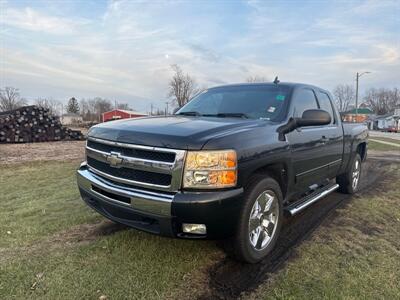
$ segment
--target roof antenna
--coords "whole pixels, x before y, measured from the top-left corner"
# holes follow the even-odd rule
[[[273,82],[274,84],[278,84],[280,81],[278,78],[278,76],[276,76]]]

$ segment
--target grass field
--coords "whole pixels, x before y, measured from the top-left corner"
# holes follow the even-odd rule
[[[132,298],[164,298],[182,283],[183,276],[210,263],[220,252],[212,242],[200,242],[162,238],[119,226],[114,233],[116,226],[109,222],[104,222],[102,218],[85,206],[79,197],[75,183],[74,171],[78,163],[45,162],[3,167],[0,178],[2,195],[0,203],[0,226],[1,230],[0,259],[0,299],[11,298],[25,299],[29,298],[58,299],[95,299],[104,294],[111,299]],[[91,230],[98,236],[94,239],[84,235],[86,230]],[[78,225],[88,223],[93,226]],[[111,231],[111,235],[106,232]]]
[[[163,238],[123,227],[107,221],[84,205],[78,194],[74,173],[79,161],[52,161],[19,164],[1,165],[0,182],[0,299],[99,299],[100,295],[111,299],[135,299],[196,298],[209,288],[207,278],[209,269],[224,258],[224,254],[215,241],[193,241]],[[400,171],[394,168],[388,181],[378,189],[355,197],[344,207],[338,210],[312,234],[310,238],[298,246],[283,268],[259,286],[257,290],[244,294],[244,298],[286,299],[303,298],[381,298],[394,299],[400,295],[400,241],[398,233],[400,229]]]
[[[398,147],[381,143],[373,141],[369,140],[371,141],[368,141],[368,149],[370,150],[387,151],[398,151],[400,154],[400,147]]]

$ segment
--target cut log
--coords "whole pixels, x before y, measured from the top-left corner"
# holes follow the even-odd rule
[[[66,140],[83,140],[84,138],[83,134],[78,130],[72,130],[62,125],[58,117],[50,114],[48,110],[37,106],[26,106],[10,111],[0,112],[0,143],[17,143],[40,142]]]

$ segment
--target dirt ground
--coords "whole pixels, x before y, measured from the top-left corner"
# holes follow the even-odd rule
[[[33,143],[19,144],[4,144],[0,145],[0,164],[24,163],[34,161],[42,161],[55,160],[59,161],[74,160],[83,160],[85,152],[85,141],[58,141],[56,142]]]

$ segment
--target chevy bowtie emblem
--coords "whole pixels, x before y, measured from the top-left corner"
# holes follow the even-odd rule
[[[108,155],[106,159],[110,166],[115,167],[120,167],[123,161],[123,158],[120,157],[120,153],[116,152],[111,152],[110,155]]]

